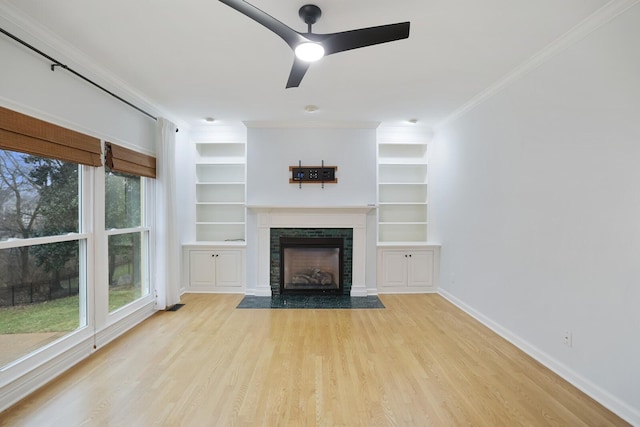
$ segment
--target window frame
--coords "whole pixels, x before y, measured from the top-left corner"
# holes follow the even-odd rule
[[[154,249],[152,212],[155,212],[154,198],[155,186],[155,180],[150,178],[125,172],[118,172],[140,177],[141,190],[141,225],[137,227],[117,228],[106,229],[106,210],[102,208],[102,229],[101,233],[103,242],[101,258],[103,262],[103,284],[105,299],[104,307],[100,307],[106,314],[107,324],[114,323],[149,303],[155,301],[154,270],[153,253]],[[108,263],[109,253],[108,242],[110,236],[128,234],[141,233],[141,250],[143,291],[147,292],[140,297],[112,311],[109,310],[109,294]],[[102,203],[106,205],[106,190],[107,166],[101,168],[103,181]]]
[[[79,326],[74,330],[0,367],[0,388],[21,377],[62,352],[79,344],[94,335],[95,327],[92,271],[94,271],[94,259],[90,253],[94,240],[92,229],[94,212],[92,207],[93,197],[92,193],[95,170],[92,166],[78,164],[78,232],[47,236],[22,239],[16,238],[0,241],[0,250],[73,241],[78,241],[79,258],[78,265]]]

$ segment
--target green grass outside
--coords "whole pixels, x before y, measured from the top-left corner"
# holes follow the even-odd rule
[[[132,302],[141,297],[141,290],[139,286],[137,287],[132,287],[120,288],[116,290],[110,289],[109,294],[109,312],[111,312],[131,302]]]
[[[41,332],[71,332],[79,327],[79,296],[72,296],[50,301],[28,305],[0,308],[0,334],[36,333]],[[109,291],[109,308],[110,312],[127,304],[140,297],[140,289],[130,288],[117,289]]]
[[[21,306],[0,308],[0,334],[34,333],[39,332],[60,332],[71,331],[75,329],[79,326],[79,301],[78,296],[72,296],[51,301]]]

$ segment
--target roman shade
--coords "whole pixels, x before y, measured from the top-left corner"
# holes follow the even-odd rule
[[[23,153],[93,166],[102,166],[100,139],[74,131],[4,108],[0,106],[0,148]]]
[[[106,141],[105,148],[105,155],[106,159],[105,164],[113,171],[152,178],[156,178],[156,161],[155,157],[143,154]]]

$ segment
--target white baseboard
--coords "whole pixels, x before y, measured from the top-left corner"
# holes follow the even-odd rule
[[[350,291],[350,296],[353,297],[366,297],[368,294],[368,290],[365,288],[355,288],[354,290],[353,286]]]
[[[383,294],[395,295],[426,294],[438,293],[439,291],[436,289],[421,290],[402,288],[397,289],[383,288],[378,291],[377,293],[382,295]]]
[[[97,332],[95,338],[95,344],[98,350],[99,349],[120,336],[143,321],[148,318],[156,312],[152,302],[143,306],[126,317],[108,326],[102,330]]]
[[[440,289],[438,293],[450,302],[511,343],[583,392],[631,424],[640,426],[640,411],[632,407],[605,390],[589,381],[568,367],[494,321],[471,307],[447,291]]]
[[[8,408],[46,384],[92,354],[93,350],[93,337],[90,337],[53,359],[39,366],[2,388],[2,393],[0,396],[0,412]]]

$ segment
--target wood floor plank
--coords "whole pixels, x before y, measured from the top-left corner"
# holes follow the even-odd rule
[[[1,426],[85,425],[134,426],[171,425],[200,426],[445,426],[453,425],[504,426],[519,425],[542,426],[622,426],[628,424],[436,294],[380,296],[387,309],[352,310],[308,309],[293,310],[235,309],[242,297],[238,295],[184,294],[180,311],[159,313],[40,390],[0,415]]]

